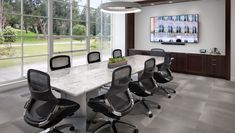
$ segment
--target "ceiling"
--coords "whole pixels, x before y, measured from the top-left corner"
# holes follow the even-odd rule
[[[137,2],[139,3],[143,6],[150,6],[154,5],[167,4],[171,3],[171,2],[175,3],[184,2],[197,1],[199,0],[128,0],[126,1]]]

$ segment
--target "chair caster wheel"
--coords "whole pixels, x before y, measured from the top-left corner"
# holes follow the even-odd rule
[[[72,126],[68,129],[71,131],[75,131],[75,127],[73,126]]]
[[[170,99],[171,99],[171,95],[166,96]]]
[[[153,116],[152,112],[150,110],[148,113],[149,118],[152,118]]]
[[[157,105],[159,106],[156,108],[161,109],[161,105]]]
[[[134,129],[134,133],[138,133],[138,129]]]
[[[175,94],[176,92],[174,89],[173,93]]]
[[[153,114],[151,113],[147,115],[149,116],[147,117],[152,118],[153,116]]]

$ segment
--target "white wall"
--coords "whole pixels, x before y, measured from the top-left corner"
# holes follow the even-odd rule
[[[113,49],[122,49],[122,54],[125,55],[125,40],[126,42],[125,37],[126,39],[125,34],[125,15],[123,14],[113,14],[113,19],[112,23],[113,21],[112,29],[113,35],[112,33],[113,37]]]
[[[231,21],[232,19],[231,26],[231,80],[234,81],[235,81],[235,0],[231,0],[232,4],[231,5],[232,8],[231,13]]]
[[[135,49],[141,49],[148,50],[156,47],[165,49],[167,51],[175,52],[179,52],[198,53],[200,49],[206,49],[209,51],[211,48],[216,47],[224,54],[225,54],[225,0],[202,0],[200,1],[189,2],[181,3],[170,4],[151,6],[142,8],[142,12],[135,15]],[[150,17],[158,16],[171,15],[179,15],[182,14],[199,14],[199,44],[187,44],[183,46],[169,45],[162,45],[159,43],[150,43]]]

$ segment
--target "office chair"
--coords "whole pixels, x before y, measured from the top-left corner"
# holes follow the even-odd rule
[[[76,130],[72,124],[65,124],[57,127],[53,127],[67,116],[72,116],[80,107],[80,105],[72,101],[60,98],[56,98],[51,92],[50,79],[49,75],[43,72],[36,70],[30,69],[27,74],[28,78],[28,84],[31,95],[30,99],[29,100],[25,105],[24,121],[28,124],[34,127],[40,128],[51,133],[63,133],[59,130],[65,129],[63,128],[68,128],[72,131]]]
[[[159,104],[152,101],[146,100],[144,97],[152,96],[156,90],[156,87],[154,82],[152,78],[154,73],[155,67],[155,60],[156,59],[152,58],[146,61],[145,62],[144,70],[140,73],[138,73],[138,81],[134,81],[130,82],[129,87],[130,91],[134,93],[136,95],[140,97],[139,99],[134,102],[136,103],[141,102],[148,111],[148,116],[151,118],[153,116],[152,112],[148,106],[147,106],[146,102],[149,102],[154,104],[155,106],[156,104],[159,110],[162,107]]]
[[[122,50],[120,49],[115,49],[113,52],[113,58],[117,58],[122,57]]]
[[[156,82],[157,85],[159,90],[161,90],[166,94],[168,98],[171,98],[170,92],[169,91],[173,92],[171,93],[175,93],[177,92],[173,89],[169,88],[166,89],[160,84],[167,83],[173,80],[173,78],[172,73],[170,69],[171,61],[171,56],[169,54],[165,53],[166,52],[162,49],[152,49],[150,54],[153,56],[163,56],[164,58],[164,63],[158,66],[157,65],[158,71],[155,71],[153,77]]]
[[[88,53],[87,58],[87,60],[89,64],[99,62],[101,61],[100,52],[96,51],[94,52],[92,52]]]
[[[126,125],[133,129],[135,133],[137,133],[138,129],[134,125],[124,122],[120,121],[120,119],[131,111],[134,105],[134,101],[132,96],[128,88],[128,85],[131,79],[131,66],[127,65],[129,66],[124,66],[116,69],[113,71],[112,78],[111,86],[107,93],[103,95],[99,96],[95,98],[91,98],[88,103],[88,106],[93,109],[94,112],[99,112],[112,119],[112,120],[106,122],[94,130],[94,132],[97,132],[102,129],[107,125],[110,125],[115,133],[117,133],[116,124],[117,123]]]
[[[166,54],[164,50],[163,49],[155,48],[153,49],[151,49],[150,54],[152,56],[156,56],[165,57]]]
[[[53,71],[66,68],[70,68],[71,66],[70,60],[70,56],[64,55],[58,55],[60,56],[55,56],[50,59],[50,67],[51,71]]]

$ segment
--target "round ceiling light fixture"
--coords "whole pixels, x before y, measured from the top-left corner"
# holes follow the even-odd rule
[[[113,2],[109,2],[101,4],[101,6],[100,7],[102,12],[109,13],[116,13],[125,14],[132,13],[136,13],[141,11],[141,5],[137,3],[125,1],[115,1]]]

